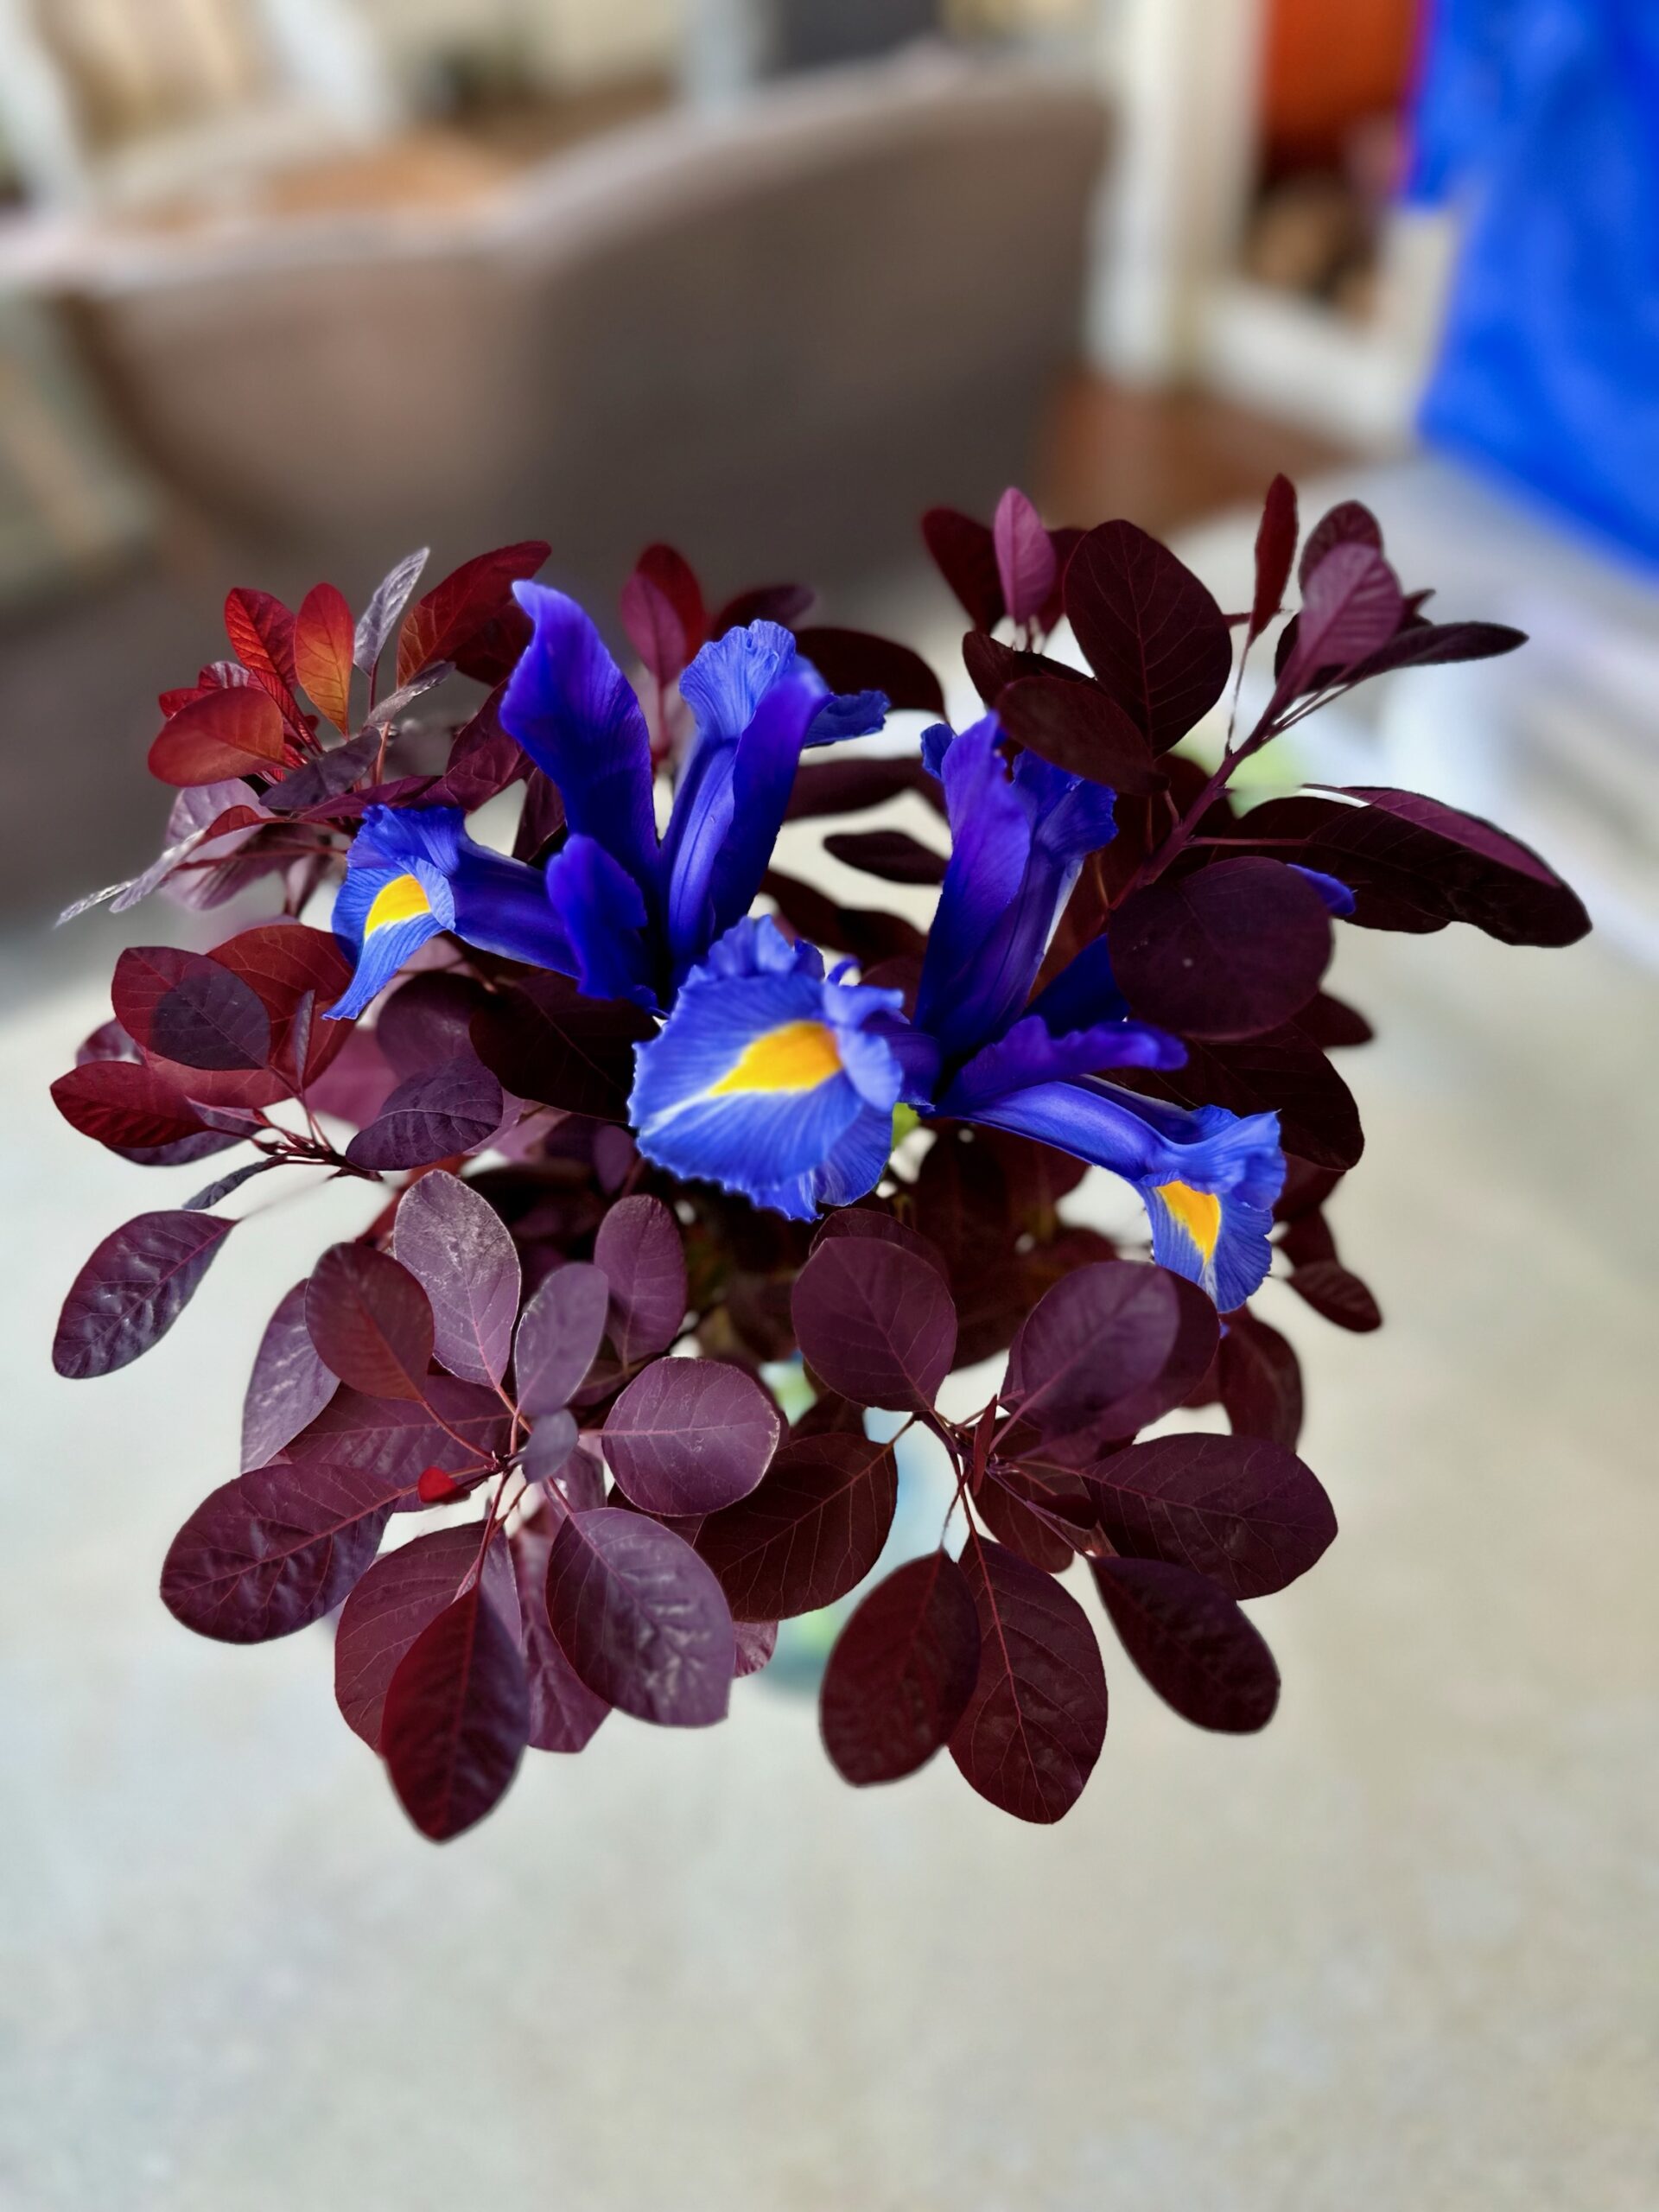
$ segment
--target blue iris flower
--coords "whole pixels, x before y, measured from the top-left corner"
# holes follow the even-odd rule
[[[1100,1080],[1100,1071],[1120,1066],[1177,1067],[1186,1057],[1179,1039],[1132,1019],[1113,978],[1105,938],[1096,938],[1027,1006],[1045,950],[1084,856],[1112,836],[1111,793],[1022,752],[1008,773],[994,716],[957,736],[936,729],[925,741],[925,760],[944,784],[954,845],[923,966],[914,1022],[938,1046],[938,1069],[925,1095],[908,1096],[923,1110],[1031,1137],[1112,1172],[1135,1185],[1148,1209],[1155,1260],[1202,1284],[1223,1312],[1242,1304],[1268,1273],[1272,1209],[1285,1176],[1275,1114],[1239,1117],[1221,1108],[1180,1109]]]
[[[847,1204],[874,1187],[891,1150],[893,1111],[906,1081],[895,1041],[902,1033],[902,993],[842,982],[843,966],[826,978],[822,956],[810,944],[790,943],[770,918],[745,918],[724,935],[685,979],[663,1031],[637,1050],[637,1075],[629,1111],[639,1148],[648,1160],[683,1179],[713,1180],[794,1218],[810,1219],[819,1206]]]
[[[490,850],[467,836],[461,810],[452,808],[405,809],[376,806],[367,809],[349,851],[347,872],[336,897],[333,916],[334,935],[354,962],[355,973],[347,990],[327,1013],[330,1018],[356,1018],[422,945],[441,931],[452,931],[469,944],[530,964],[569,970],[572,957],[567,933],[549,903],[542,872]]]
[[[575,976],[584,991],[664,1010],[714,943],[747,914],[770,860],[804,747],[867,734],[880,727],[888,702],[879,691],[836,696],[780,625],[759,620],[704,645],[682,675],[679,690],[696,723],[662,839],[656,831],[651,747],[645,719],[634,693],[587,613],[562,592],[524,582],[514,588],[535,629],[500,702],[501,724],[560,788],[569,835],[547,868],[547,894],[569,938]]]
[[[1022,753],[1009,772],[994,717],[956,737],[939,728],[925,740],[925,759],[944,783],[953,842],[911,1020],[899,1017],[893,994],[823,980],[822,958],[808,946],[788,946],[772,924],[743,923],[686,982],[660,1038],[640,1049],[632,1116],[645,1154],[684,1178],[709,1177],[796,1216],[860,1197],[875,1185],[887,1161],[892,1104],[1024,1135],[1130,1180],[1147,1205],[1155,1259],[1203,1285],[1223,1311],[1243,1302],[1268,1272],[1272,1208],[1285,1174],[1275,1115],[1240,1117],[1216,1106],[1186,1110],[1102,1081],[1106,1068],[1179,1066],[1185,1057],[1179,1039],[1129,1017],[1102,938],[1087,946],[1033,1001],[1029,997],[1050,938],[1085,856],[1113,835],[1111,793]]]

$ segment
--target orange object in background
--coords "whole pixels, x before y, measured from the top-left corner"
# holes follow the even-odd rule
[[[1262,137],[1269,169],[1338,165],[1344,138],[1357,122],[1402,106],[1410,84],[1422,0],[1268,0],[1262,85]]]

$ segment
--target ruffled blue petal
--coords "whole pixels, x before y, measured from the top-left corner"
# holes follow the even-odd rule
[[[1182,1065],[1188,1055],[1180,1040],[1150,1025],[1128,1020],[1106,1021],[1056,1036],[1036,1013],[1020,1020],[1005,1035],[984,1047],[964,1065],[939,1100],[938,1111],[947,1115],[965,1115],[992,1100],[1036,1084],[1124,1066],[1168,1068]]]
[[[679,690],[696,721],[699,748],[712,742],[734,742],[753,719],[759,704],[776,684],[805,670],[823,698],[829,687],[800,659],[793,634],[776,622],[759,620],[731,630],[702,646],[682,674]]]
[[[570,956],[569,968],[582,992],[594,997],[625,999],[653,1009],[657,1003],[646,929],[647,913],[645,899],[637,883],[616,859],[592,837],[576,832],[549,862],[543,890],[543,909],[566,937]]]
[[[1272,1259],[1267,1236],[1285,1171],[1275,1114],[1237,1117],[1217,1106],[1190,1110],[1153,1101],[1086,1077],[1037,1084],[982,1105],[963,1118],[1034,1138],[1122,1176],[1140,1189],[1151,1218],[1154,1258],[1203,1286],[1222,1311],[1240,1305],[1266,1276]]]
[[[653,895],[658,866],[649,733],[636,696],[589,617],[573,599],[545,586],[523,582],[514,586],[515,597],[535,625],[533,635],[512,673],[499,709],[502,726],[559,786],[569,829],[594,839],[622,866],[649,899]]]
[[[790,946],[772,922],[741,923],[686,981],[661,1034],[638,1050],[630,1116],[642,1154],[686,1179],[714,1180],[760,1203],[804,1217],[822,1198],[841,1204],[872,1187],[884,1166],[902,1076],[898,1062],[867,1025],[895,1015],[899,994],[824,982],[821,959],[810,947]],[[874,1158],[877,1128],[884,1139]]]

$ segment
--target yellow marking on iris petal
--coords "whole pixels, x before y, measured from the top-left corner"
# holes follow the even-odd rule
[[[1190,1236],[1206,1264],[1213,1257],[1222,1224],[1222,1204],[1217,1195],[1199,1192],[1177,1180],[1157,1187],[1157,1194]]]
[[[429,913],[432,906],[425,889],[416,876],[407,873],[391,880],[376,894],[365,921],[367,933]]]
[[[710,1088],[709,1096],[748,1092],[807,1091],[841,1071],[842,1063],[832,1032],[823,1022],[801,1020],[785,1024],[752,1040],[731,1070]]]

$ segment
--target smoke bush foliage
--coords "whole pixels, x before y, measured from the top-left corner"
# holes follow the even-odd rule
[[[824,1748],[851,1784],[896,1780],[946,1749],[973,1789],[1022,1820],[1053,1821],[1076,1802],[1103,1745],[1108,1691],[1085,1581],[1132,1663],[1185,1719],[1224,1732],[1259,1730],[1279,1696],[1275,1663],[1247,1607],[1311,1568],[1336,1534],[1331,1502],[1296,1452],[1304,1402],[1296,1355],[1262,1310],[1288,1292],[1344,1329],[1376,1328],[1376,1300],[1339,1256],[1327,1211],[1363,1146],[1355,1101],[1331,1058],[1370,1036],[1363,1017],[1322,988],[1336,925],[1429,934],[1460,920],[1511,944],[1567,945],[1588,927],[1579,899],[1535,854],[1482,820],[1395,789],[1318,790],[1250,804],[1235,772],[1315,708],[1387,671],[1509,652],[1522,639],[1496,625],[1432,622],[1395,578],[1368,511],[1338,505],[1306,538],[1267,708],[1209,773],[1175,748],[1281,616],[1300,541],[1294,493],[1277,479],[1262,514],[1252,607],[1230,618],[1168,550],[1127,522],[1053,531],[1012,491],[990,524],[938,508],[923,534],[971,623],[963,651],[986,715],[967,733],[931,730],[920,757],[803,748],[873,731],[890,708],[944,712],[935,673],[897,642],[804,623],[810,592],[766,587],[712,612],[683,557],[653,545],[622,595],[637,690],[575,604],[532,583],[543,544],[486,554],[414,600],[424,556],[399,563],[359,616],[325,583],[294,611],[257,590],[230,594],[228,658],[164,697],[150,766],[176,793],[164,849],[143,874],[92,899],[124,910],[161,887],[201,911],[266,883],[273,913],[204,954],[149,945],[121,953],[111,1011],[53,1092],[73,1127],[142,1166],[239,1156],[185,1205],[141,1213],[101,1243],[69,1287],[54,1346],[60,1374],[92,1378],[131,1362],[173,1327],[237,1222],[226,1205],[253,1177],[360,1182],[365,1224],[281,1296],[255,1356],[236,1471],[189,1514],[162,1565],[162,1599],[188,1628],[231,1643],[277,1637],[334,1614],[337,1701],[423,1834],[446,1840],[491,1810],[526,1751],[579,1752],[614,1709],[669,1727],[722,1720],[734,1678],[767,1663],[780,1621],[842,1600],[878,1573],[899,1496],[893,1446],[866,1434],[865,1409],[896,1411],[944,1445],[957,1493],[938,1548],[874,1580],[835,1644],[821,1692]],[[842,817],[827,848],[877,880],[941,887],[932,929],[834,899],[769,865],[783,819]],[[1060,1204],[1094,1161],[1144,1197],[1154,1258],[1067,1221]],[[404,769],[416,702],[471,682],[440,772]],[[950,851],[855,818],[909,791],[950,822]],[[524,798],[512,858],[474,843],[464,818],[515,785]],[[938,1409],[953,1371],[1001,1357],[1001,1380],[970,1419]],[[1225,1426],[1142,1436],[1173,1409],[1209,1407]],[[1090,673],[1045,650],[1064,618]]]

